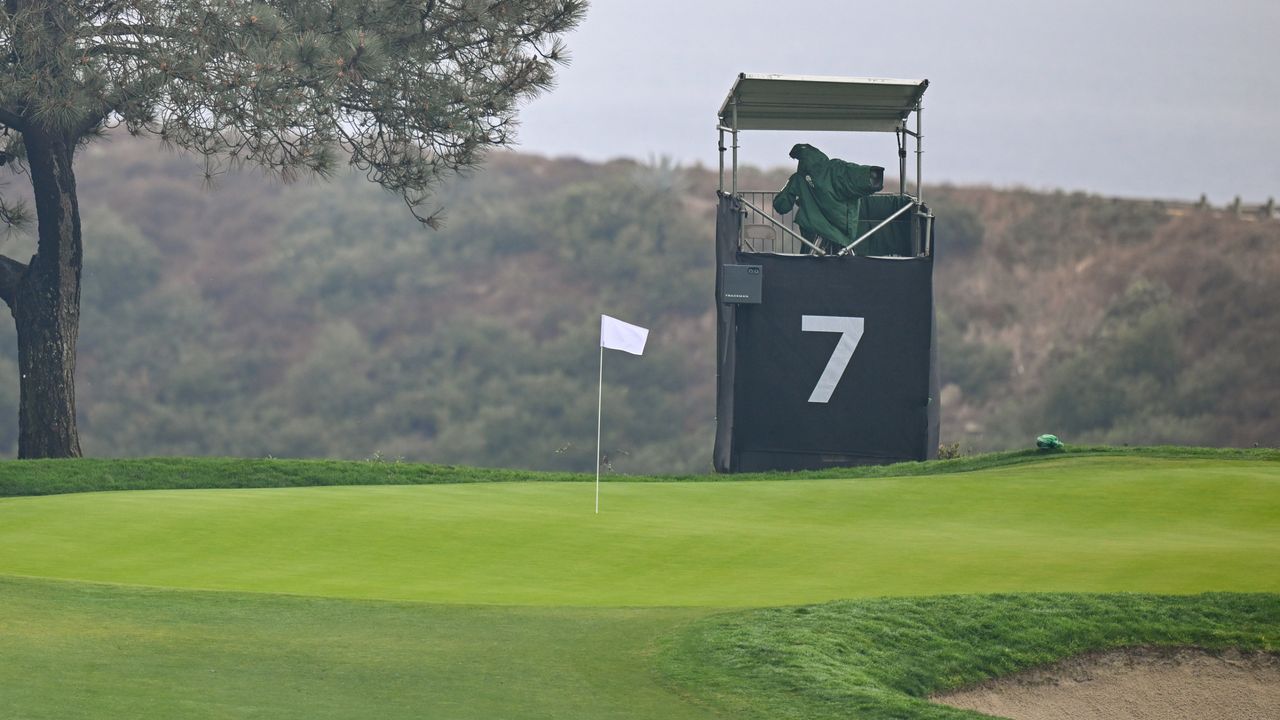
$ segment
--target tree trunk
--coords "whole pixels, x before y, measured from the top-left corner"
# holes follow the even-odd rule
[[[19,277],[10,304],[16,322],[20,373],[19,458],[79,457],[81,453],[76,422],[74,377],[79,320],[82,255],[81,230],[73,168],[74,140],[60,134],[28,129],[24,135],[37,213],[38,231],[37,253]]]

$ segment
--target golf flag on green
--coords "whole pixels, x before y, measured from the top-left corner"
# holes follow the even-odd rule
[[[638,356],[642,354],[647,341],[649,330],[645,328],[622,321],[607,315],[602,315],[601,319],[597,430],[597,454],[595,513],[599,513],[599,494],[601,459],[601,432],[603,385],[603,365],[604,349],[614,349],[630,353]]]
[[[627,323],[607,315],[601,315],[601,348],[616,349],[636,355],[642,355],[646,343],[649,330],[645,328]]]

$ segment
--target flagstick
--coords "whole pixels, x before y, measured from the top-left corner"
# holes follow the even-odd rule
[[[604,348],[602,343],[600,350],[599,381],[598,408],[597,435],[597,450],[596,457],[597,461],[596,474],[595,513],[598,514],[599,508],[600,473],[601,457],[601,428],[602,406],[603,370],[603,352]]]

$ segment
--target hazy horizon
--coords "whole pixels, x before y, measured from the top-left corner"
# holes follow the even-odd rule
[[[1249,204],[1280,196],[1280,78],[1270,69],[1280,54],[1274,47],[1274,29],[1280,26],[1280,5],[1250,1],[1217,3],[1088,0],[1068,6],[996,0],[976,8],[931,0],[900,6],[800,0],[784,6],[752,0],[733,3],[623,2],[595,0],[583,25],[567,38],[573,63],[559,72],[557,87],[523,109],[519,151],[592,160],[669,158],[682,165],[716,166],[714,116],[738,72],[925,78],[932,82],[924,100],[925,184],[942,182],[1192,200],[1204,193],[1218,205],[1238,195]],[[742,163],[765,167],[788,165],[787,148],[800,137],[844,159],[896,167],[892,135],[863,136],[750,132],[742,134]],[[847,40],[829,30],[847,27]]]

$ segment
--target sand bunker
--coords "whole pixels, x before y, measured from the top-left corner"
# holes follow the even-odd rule
[[[1233,652],[1211,653],[1193,649],[1159,649],[1141,648],[1085,655],[1050,666],[987,682],[968,689],[934,697],[936,702],[1015,720],[1280,720],[1280,655]]]

